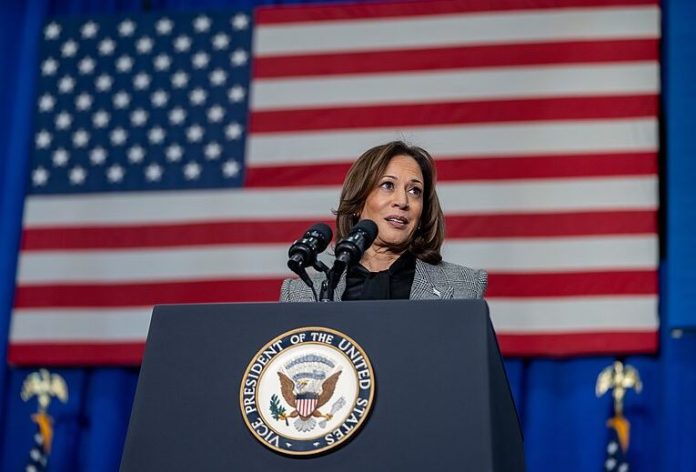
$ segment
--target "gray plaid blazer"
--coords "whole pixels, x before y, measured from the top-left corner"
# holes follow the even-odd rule
[[[442,262],[436,265],[429,264],[417,259],[416,264],[414,278],[409,298],[413,300],[442,299],[479,299],[483,298],[487,285],[487,273],[482,270],[477,270],[446,262]],[[298,279],[287,279],[282,282],[280,302],[315,302],[312,292],[308,286]],[[346,271],[341,277],[335,291],[335,298],[340,301],[346,286]],[[324,277],[321,273],[311,277],[318,294]]]

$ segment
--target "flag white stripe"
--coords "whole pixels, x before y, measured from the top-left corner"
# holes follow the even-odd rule
[[[382,50],[525,42],[542,42],[568,40],[631,38],[657,38],[659,33],[659,9],[653,5],[615,8],[582,8],[551,10],[449,14],[393,19],[386,18],[359,20],[335,21],[315,24],[307,23],[276,25],[260,25],[255,31],[254,51],[258,57],[278,55]]]
[[[334,130],[267,133],[250,135],[247,142],[247,164],[251,166],[280,165],[310,163],[351,162],[369,147],[394,140],[404,140],[427,149],[436,159],[442,156],[490,155],[559,154],[589,152],[632,151],[653,151],[657,149],[658,141],[657,119],[653,118],[637,118],[633,119],[547,121],[516,123],[436,126],[343,130]]]
[[[658,325],[656,314],[657,296],[632,296],[628,297],[572,297],[561,299],[489,299],[492,320],[498,334],[519,333],[550,333],[580,331],[597,332],[619,330],[656,330]],[[144,341],[147,334],[152,308],[148,307],[101,309],[96,314],[94,309],[69,308],[65,309],[16,309],[10,331],[12,343],[45,342],[88,341],[93,342]]]
[[[544,66],[425,72],[374,74],[363,76],[352,75],[332,77],[254,80],[251,107],[254,112],[270,109],[410,104],[489,99],[594,96],[657,93],[659,89],[659,68],[657,62],[640,62],[608,65],[603,64],[563,66]]]
[[[158,193],[96,194],[65,196],[30,196],[25,204],[24,228],[37,228],[55,226],[92,226],[126,224],[159,224],[216,221],[243,219],[255,220],[312,218],[317,219],[332,219],[331,209],[336,207],[340,190],[338,187],[308,189],[192,191],[167,194]],[[479,213],[538,212],[615,209],[653,209],[657,207],[658,180],[656,176],[635,177],[531,180],[516,181],[456,183],[448,182],[438,184],[438,192],[445,212],[449,214]]]
[[[572,297],[560,299],[488,299],[492,322],[498,334],[520,334],[574,332],[596,332],[618,330],[656,330],[658,326],[657,311],[657,296],[640,296],[634,295],[625,297]]]
[[[152,311],[152,307],[136,307],[134,308],[119,308],[115,309],[101,308],[97,310],[93,308],[82,309],[78,308],[60,309],[53,308],[41,309],[15,309],[10,331],[10,338],[13,343],[30,342],[65,342],[69,341],[98,342],[145,342],[148,330]]]
[[[40,251],[23,253],[19,260],[18,278],[19,284],[34,283],[78,282],[93,283],[155,281],[173,281],[224,278],[248,278],[268,276],[290,276],[286,266],[288,244],[239,245],[209,246],[190,248],[148,249],[109,251],[98,250],[84,251]],[[482,240],[448,240],[443,252],[444,258],[451,262],[482,268],[492,271],[525,272],[576,271],[610,269],[655,269],[657,262],[657,236],[613,236],[570,238],[541,238]]]

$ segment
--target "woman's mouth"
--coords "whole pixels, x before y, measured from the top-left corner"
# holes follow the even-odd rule
[[[407,218],[399,216],[390,216],[385,218],[385,222],[386,221],[393,227],[399,229],[403,229],[407,227],[409,222]]]

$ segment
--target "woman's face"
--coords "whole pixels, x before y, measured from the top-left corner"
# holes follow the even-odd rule
[[[377,224],[379,232],[374,244],[378,246],[401,244],[409,241],[419,224],[423,208],[424,178],[417,161],[412,157],[405,155],[397,155],[391,159],[384,173],[379,179],[376,186],[369,194],[360,215],[360,219],[371,219]]]

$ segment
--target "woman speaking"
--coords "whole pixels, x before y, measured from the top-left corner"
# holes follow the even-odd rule
[[[472,269],[443,261],[440,251],[444,238],[444,218],[435,187],[436,175],[433,159],[424,149],[396,140],[370,149],[361,155],[349,170],[344,182],[336,215],[337,241],[344,239],[359,220],[368,219],[376,223],[379,232],[372,245],[366,249],[359,263],[349,267],[342,275],[335,289],[335,300],[349,300],[482,298],[487,285],[486,271]],[[282,284],[280,300],[288,302],[314,302],[312,290],[299,279],[287,279]],[[315,282],[320,281],[321,275],[316,275]]]

